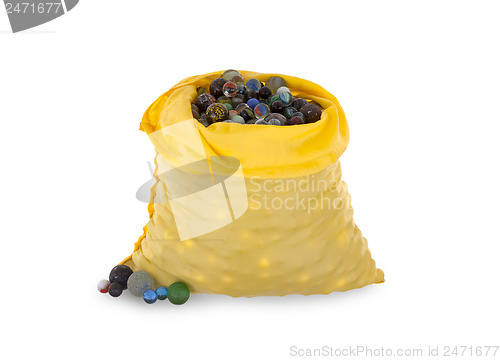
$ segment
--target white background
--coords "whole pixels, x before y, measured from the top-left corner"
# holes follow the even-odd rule
[[[129,1],[82,1],[65,16],[23,33],[11,34],[6,14],[0,14],[1,228],[2,307],[0,356],[4,359],[149,359],[292,359],[290,348],[368,346],[375,349],[420,348],[452,346],[499,345],[499,173],[498,169],[500,108],[499,2],[495,1],[256,1],[249,2]],[[154,150],[145,133],[137,129],[144,110],[162,93],[184,77],[230,68],[290,74],[319,83],[337,96],[345,111],[351,131],[350,146],[341,158],[344,177],[352,196],[356,222],[367,239],[373,257],[386,274],[386,284],[325,296],[266,297],[247,299],[195,294],[186,305],[177,307],[166,302],[149,305],[127,294],[117,299],[97,293],[96,284],[118,262],[129,255],[148,218],[146,205],[135,200],[135,190],[149,178],[147,162],[153,160]]]

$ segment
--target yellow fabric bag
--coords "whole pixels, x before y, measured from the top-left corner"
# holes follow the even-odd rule
[[[135,246],[133,254],[121,262],[135,270],[145,270],[153,276],[158,286],[167,286],[176,281],[184,281],[194,293],[224,294],[236,297],[243,296],[302,294],[327,294],[333,291],[344,291],[384,281],[384,272],[376,267],[365,240],[355,223],[346,184],[342,182],[339,158],[346,148],[349,140],[349,131],[343,110],[335,97],[318,85],[296,77],[241,71],[244,80],[256,78],[264,82],[272,76],[282,76],[293,95],[315,101],[325,110],[317,123],[293,126],[247,125],[221,122],[205,127],[192,117],[191,106],[197,96],[197,87],[208,87],[212,80],[221,76],[222,71],[186,78],[158,98],[145,112],[140,128],[148,134],[156,149],[154,178],[156,182],[152,189],[148,207],[150,219]]]

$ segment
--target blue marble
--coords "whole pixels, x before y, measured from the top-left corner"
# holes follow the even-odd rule
[[[289,92],[282,92],[279,96],[280,101],[286,106],[289,106],[293,101],[293,97],[291,93]]]
[[[167,288],[162,286],[156,289],[156,293],[158,297],[159,300],[163,300],[167,299]]]
[[[253,110],[254,110],[255,106],[261,102],[258,99],[252,98],[247,101],[247,105]]]
[[[158,296],[155,290],[151,289],[149,289],[144,292],[143,297],[144,301],[149,304],[152,304],[156,302],[158,298]]]
[[[268,105],[266,104],[260,103],[255,106],[254,111],[255,118],[259,119],[263,119],[267,117],[270,113],[270,109]]]
[[[261,87],[261,82],[258,80],[254,78],[247,80],[246,86],[247,90],[259,91]]]

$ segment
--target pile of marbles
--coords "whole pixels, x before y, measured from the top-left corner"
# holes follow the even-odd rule
[[[189,286],[182,282],[176,282],[172,284],[167,288],[162,286],[154,288],[155,283],[153,278],[147,271],[138,271],[134,272],[131,268],[125,265],[117,265],[111,271],[109,275],[109,280],[101,280],[97,287],[99,292],[104,293],[108,293],[113,297],[119,297],[124,290],[128,289],[131,294],[138,297],[143,297],[144,301],[149,304],[153,304],[158,300],[163,300],[167,299],[172,303],[178,305],[184,304],[189,298],[190,294]]]
[[[286,82],[283,78],[276,76],[269,78],[265,84],[254,78],[250,79],[245,83],[243,78],[237,70],[230,69],[224,72],[221,77],[213,80],[208,88],[202,87],[197,89],[198,95],[195,101],[191,106],[193,116],[206,127],[217,122],[223,122],[245,124],[270,125],[280,126],[313,123],[320,120],[322,111],[319,105],[302,98],[294,97],[288,88]]]

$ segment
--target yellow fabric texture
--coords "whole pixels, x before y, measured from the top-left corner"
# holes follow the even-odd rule
[[[139,128],[149,135],[157,151],[154,175],[156,183],[152,188],[148,209],[150,218],[131,255],[121,262],[136,270],[147,270],[154,278],[157,286],[167,286],[176,281],[184,281],[194,293],[223,294],[236,297],[245,296],[304,294],[326,294],[336,291],[344,291],[384,281],[384,272],[377,268],[368,248],[367,242],[354,222],[350,196],[341,177],[339,158],[346,148],[349,140],[349,131],[343,110],[335,97],[317,84],[291,76],[240,71],[245,81],[254,77],[264,82],[272,76],[282,76],[293,95],[315,101],[324,109],[320,120],[316,123],[294,126],[245,125],[221,122],[205,127],[192,118],[191,105],[196,99],[198,87],[208,87],[212,80],[221,76],[222,71],[186,78],[161,96],[146,110]],[[227,225],[201,235],[186,239],[181,239],[167,186],[159,168],[166,157],[175,162],[175,156],[165,150],[161,132],[173,125],[192,120],[194,132],[200,139],[207,159],[227,157],[237,159],[240,163],[248,208]],[[273,206],[266,206],[262,200],[267,196]],[[182,147],[183,136],[177,135],[178,147]],[[211,207],[212,199],[200,206]],[[166,192],[168,201],[159,200]],[[216,164],[214,159],[210,167],[215,168]]]

